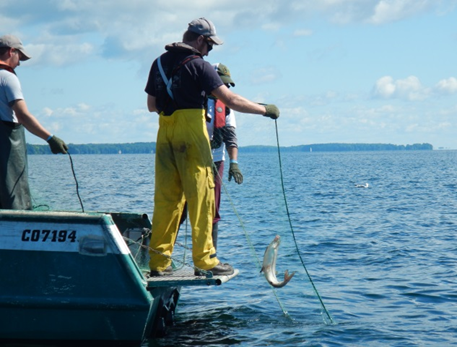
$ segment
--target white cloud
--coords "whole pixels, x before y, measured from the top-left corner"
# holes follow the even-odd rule
[[[389,76],[385,76],[381,78],[376,82],[373,92],[373,94],[378,97],[388,98],[392,96],[395,93],[396,87],[394,83],[393,78]]]
[[[380,24],[388,22],[396,21],[412,15],[423,11],[432,6],[437,1],[423,0],[383,0],[378,2],[374,9],[374,13],[368,21],[374,24]]]
[[[27,64],[31,66],[41,62],[55,66],[64,66],[83,61],[85,59],[91,56],[94,51],[95,51],[94,46],[88,43],[73,43],[60,40],[53,43],[33,44],[25,46],[26,50],[30,53],[33,58]]]
[[[279,70],[275,67],[269,66],[271,67],[266,67],[257,69],[252,72],[251,83],[256,85],[259,84],[270,83],[280,78],[280,74]]]
[[[18,26],[18,20],[15,18],[13,18],[0,14],[0,32],[4,33],[11,32],[11,28]],[[18,34],[13,32],[13,34]]]
[[[440,93],[448,94],[452,94],[457,93],[457,78],[453,77],[449,77],[451,78],[440,80],[435,87],[435,90]]]
[[[291,12],[301,15],[311,15],[314,13],[321,13],[329,17],[331,21],[342,24],[358,22],[364,22],[377,25],[399,20],[433,9],[442,14],[452,11],[456,4],[455,0],[440,1],[432,0],[334,0],[304,1],[299,0],[286,3]]]
[[[294,31],[293,36],[297,37],[310,36],[313,34],[312,30],[306,29],[299,29]]]
[[[445,130],[454,128],[456,126],[450,122],[440,122],[438,123],[437,124],[437,129],[441,130]]]
[[[272,23],[267,23],[262,25],[261,28],[266,31],[273,31],[271,32],[278,31],[280,29],[281,25],[279,23],[275,22],[270,22]]]
[[[41,111],[41,115],[42,114],[47,117],[53,116],[52,115],[54,111],[51,108],[47,107],[46,107]]]
[[[82,111],[89,111],[91,108],[91,106],[84,103],[81,103],[77,105],[78,109]]]
[[[61,130],[62,126],[63,125],[59,122],[53,122],[47,127],[50,132],[52,133],[59,132]]]
[[[58,119],[59,118],[64,118],[68,120],[72,118],[78,118],[79,120],[89,112],[91,111],[92,107],[83,103],[78,104],[78,105],[71,107],[59,108],[53,109],[49,107],[44,107],[37,115],[38,117],[43,116],[49,119],[49,121]]]
[[[21,36],[34,54],[35,62],[47,65],[69,65],[99,54],[111,59],[133,59],[141,62],[145,55],[153,49],[162,51],[164,44],[180,38],[187,24],[182,18],[191,19],[205,15],[212,20],[223,38],[232,31],[249,30],[253,28],[261,28],[267,31],[276,31],[289,23],[321,14],[339,23],[364,22],[379,24],[408,17],[431,8],[440,8],[442,12],[452,10],[455,0],[440,1],[432,0],[322,0],[313,2],[298,0],[289,0],[278,2],[274,0],[254,0],[247,2],[242,0],[198,1],[173,0],[168,1],[132,0],[43,0],[39,2],[32,0],[2,0],[0,7],[0,29],[6,31],[15,26],[22,31]],[[306,29],[296,29],[294,36],[311,36],[313,31]]]
[[[421,85],[421,83],[416,76],[410,76],[405,79],[396,81],[396,94],[401,98],[411,100],[421,100],[427,97],[429,91]]]
[[[413,133],[418,131],[420,127],[419,124],[415,123],[411,124],[410,124],[405,127],[405,131],[411,133]]]
[[[44,127],[61,138],[68,143],[122,143],[136,141],[155,141],[158,127],[158,118],[156,114],[150,113],[143,109],[123,110],[113,109],[112,105],[108,104],[100,106],[94,106],[82,103],[66,107],[52,109],[47,106],[35,115]],[[28,142],[42,144],[42,140],[37,137],[28,135]]]
[[[410,76],[404,79],[395,80],[390,76],[384,76],[376,82],[372,93],[374,97],[386,98],[397,98],[411,101],[422,100],[428,97],[430,93],[430,89],[423,87],[419,79],[415,76]]]

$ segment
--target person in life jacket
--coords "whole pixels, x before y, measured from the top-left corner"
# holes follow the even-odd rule
[[[219,99],[227,106],[239,112],[263,115],[276,120],[279,116],[279,109],[274,105],[261,105],[250,101],[239,95],[233,93],[226,87],[213,67],[203,59],[212,50],[214,45],[222,45],[222,40],[217,36],[214,24],[205,18],[199,18],[190,22],[181,42],[169,44],[165,48],[166,52],[153,61],[145,89],[148,111],[159,113],[159,127],[156,144],[155,163],[155,187],[151,237],[149,246],[150,263],[150,276],[164,276],[172,273],[171,258],[185,201],[187,200],[189,217],[192,228],[192,256],[197,276],[201,269],[210,271],[215,275],[229,275],[234,272],[233,267],[219,261],[212,240],[212,224],[215,212],[211,149],[206,128],[205,108],[207,96],[212,95]]]
[[[207,123],[207,129],[210,140],[214,165],[215,187],[215,216],[213,221],[212,234],[213,244],[217,251],[218,225],[221,218],[219,213],[220,207],[222,180],[224,169],[225,154],[227,150],[230,162],[228,180],[234,179],[237,184],[243,183],[243,176],[238,165],[238,145],[236,133],[236,121],[234,111],[224,105],[220,100],[211,96],[208,98],[207,115],[208,120]],[[235,83],[232,78],[229,69],[223,64],[218,63],[213,65],[219,75],[227,88],[234,87]]]
[[[24,128],[33,134],[47,141],[53,153],[67,153],[68,147],[63,141],[46,130],[33,115],[29,112],[24,98],[19,80],[14,69],[22,62],[32,58],[25,50],[21,41],[13,35],[5,35],[0,37],[0,209],[13,209],[28,210],[32,209],[32,203],[28,180],[27,152]]]

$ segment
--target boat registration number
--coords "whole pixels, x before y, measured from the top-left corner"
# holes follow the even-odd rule
[[[44,230],[34,229],[36,230],[28,229],[23,230],[21,240],[24,242],[60,242],[58,243],[67,242],[76,242],[76,237],[77,232],[74,230]]]

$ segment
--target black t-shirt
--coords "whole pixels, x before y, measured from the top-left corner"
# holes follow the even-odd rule
[[[173,44],[166,47],[168,51],[158,58],[161,62],[164,72],[168,79],[172,78],[172,84],[171,88],[173,95],[172,101],[167,91],[165,83],[158,68],[157,59],[153,62],[145,90],[150,95],[156,97],[156,105],[159,112],[164,112],[165,115],[171,115],[176,109],[202,109],[205,107],[206,97],[215,89],[221,86],[223,83],[213,66],[199,57],[195,59],[190,59],[186,64],[180,65],[186,58],[192,55],[196,55],[196,51],[191,49],[183,49],[183,44]]]

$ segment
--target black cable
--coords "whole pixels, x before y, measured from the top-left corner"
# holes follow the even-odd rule
[[[73,162],[72,158],[69,152],[67,152],[68,155],[70,159],[71,167],[72,171],[76,186],[76,192],[81,206],[82,212],[84,212],[84,208],[83,203],[80,196],[79,191],[79,187],[77,179],[75,173]]]

